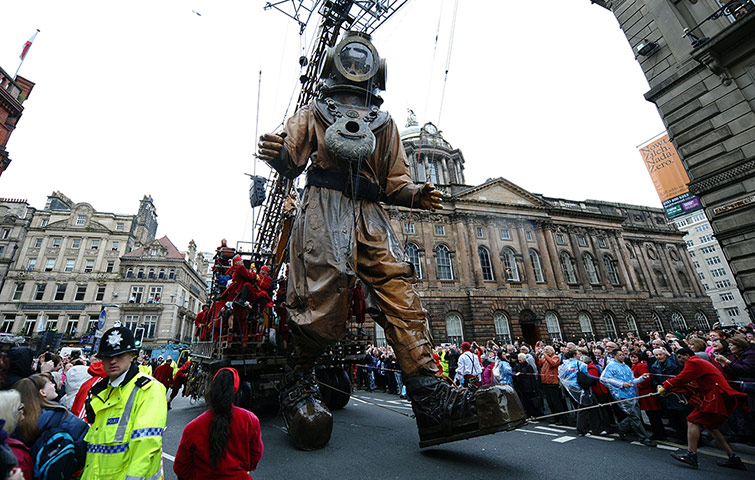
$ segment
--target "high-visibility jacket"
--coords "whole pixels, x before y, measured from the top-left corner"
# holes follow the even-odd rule
[[[159,480],[163,479],[162,462],[162,435],[166,425],[167,412],[166,391],[164,386],[153,378],[138,371],[137,365],[132,365],[120,387],[112,387],[107,381],[103,381],[93,387],[87,405],[87,414],[92,425],[84,440],[88,443],[86,463],[80,480]]]
[[[445,375],[449,375],[449,364],[446,350],[441,350],[439,354],[439,361],[443,371],[442,373]]]
[[[143,373],[147,375],[151,375],[152,373],[152,369],[151,365],[147,364],[139,364],[138,367],[139,372]]]

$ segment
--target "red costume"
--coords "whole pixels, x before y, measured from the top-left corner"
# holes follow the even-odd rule
[[[649,411],[661,410],[661,406],[660,401],[656,395],[651,397],[642,398],[638,400],[641,410]],[[656,390],[653,387],[652,381],[649,377],[648,379],[636,385],[638,392],[638,396],[646,395],[654,392]],[[635,378],[639,378],[646,373],[650,373],[648,368],[645,362],[640,361],[631,367]]]
[[[179,368],[174,377],[172,381],[172,389],[169,403],[176,397],[178,393],[182,386],[186,384],[188,374],[188,370],[191,365],[191,361],[187,361]]]
[[[208,410],[192,421],[185,428],[177,450],[173,470],[181,480],[206,479],[248,480],[252,478],[247,472],[255,469],[264,452],[259,420],[252,412],[233,406],[231,424],[226,453],[220,460],[216,468],[210,464],[210,446],[208,441],[211,421],[214,417],[214,413]]]
[[[353,290],[352,301],[349,309],[348,318],[356,317],[355,320],[360,327],[365,321],[365,316],[366,308],[365,299],[361,284],[357,283]]]
[[[107,375],[101,361],[94,361],[89,367],[87,371],[92,377],[84,382],[79,389],[72,405],[71,412],[78,417],[86,421],[86,412],[85,403],[88,397],[90,389],[96,384],[102,380],[107,378]]]
[[[694,411],[686,418],[689,422],[697,424],[704,428],[711,429],[719,429],[731,413],[745,403],[747,395],[737,391],[732,388],[718,369],[709,362],[696,356],[690,356],[682,370],[677,376],[667,380],[663,383],[663,387],[669,391],[680,392],[690,395],[689,403],[695,407]]]
[[[154,378],[164,385],[168,390],[170,387],[170,385],[173,378],[173,369],[170,363],[164,362],[156,368],[153,374]]]

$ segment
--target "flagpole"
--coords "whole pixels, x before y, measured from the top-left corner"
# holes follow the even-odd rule
[[[31,46],[31,42],[36,38],[36,35],[41,31],[37,28],[36,31],[29,41],[25,44],[24,49],[21,56],[21,61],[15,73],[14,77],[13,77],[15,82],[21,67],[23,65],[27,52],[28,54],[28,50]]]

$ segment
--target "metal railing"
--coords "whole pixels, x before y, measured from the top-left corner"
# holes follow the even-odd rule
[[[724,16],[729,17],[732,23],[755,10],[755,5],[752,0],[731,0],[714,12],[693,28],[685,28],[682,38],[688,38],[693,48],[697,48],[710,41],[710,37],[700,36],[700,34],[693,33],[707,22],[716,20]]]

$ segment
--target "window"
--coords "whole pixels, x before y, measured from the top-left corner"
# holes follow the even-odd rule
[[[689,256],[692,258],[694,258],[696,256],[694,251],[690,251],[692,250],[688,251]]]
[[[84,273],[89,273],[93,272],[94,266],[94,260],[86,260],[85,263]]]
[[[537,251],[533,249],[529,249],[529,253],[530,261],[532,265],[536,282],[540,283],[545,282],[544,273],[542,268],[542,264],[540,256]]]
[[[511,334],[509,321],[505,313],[499,311],[495,313],[493,318],[497,341],[498,340],[505,343],[511,343],[512,339]]]
[[[693,246],[694,245],[694,241],[692,240],[686,240],[685,242],[688,248]]]
[[[130,303],[142,303],[142,299],[144,291],[144,287],[142,286],[134,286],[131,288],[131,292],[129,300]]]
[[[677,331],[684,331],[688,328],[686,321],[684,317],[681,313],[677,311],[673,311],[671,314],[671,318],[670,325],[671,329]]]
[[[51,248],[55,248],[56,249],[61,247],[62,242],[62,238],[56,237],[57,238],[53,238],[52,241]]]
[[[478,249],[478,255],[482,272],[482,276],[484,281],[493,281],[494,279],[493,271],[489,252],[486,247],[480,246]]]
[[[720,256],[712,256],[714,257],[706,258],[705,260],[707,265],[713,265],[720,264],[721,262]]]
[[[581,235],[577,235],[577,241],[579,246],[583,247],[587,247],[588,245],[587,241],[585,236]]]
[[[501,228],[500,231],[500,238],[503,240],[509,240],[511,239],[510,230],[506,228]]]
[[[656,331],[663,333],[665,330],[661,318],[657,313],[654,312],[651,314]]]
[[[114,261],[108,261],[106,265],[106,273],[112,273],[114,270]]]
[[[112,251],[118,251],[119,249],[119,241],[113,241],[111,247]]]
[[[157,315],[145,315],[144,319],[145,335],[146,338],[153,338],[155,337],[157,322]]]
[[[545,315],[546,324],[548,333],[551,340],[562,340],[562,336],[558,316],[554,312],[548,311]]]
[[[45,325],[45,329],[48,331],[56,331],[57,333],[58,327],[58,323],[59,315],[48,315],[47,320]]]
[[[54,259],[46,259],[45,268],[44,272],[48,272],[53,270],[55,266],[56,260]]]
[[[147,278],[150,279],[155,279],[156,277],[154,268],[149,268]]]
[[[415,234],[415,224],[412,222],[408,222],[404,223],[403,228],[404,234]]]
[[[653,269],[653,272],[656,278],[656,280],[660,288],[668,289],[668,283],[662,271],[658,269]],[[703,273],[699,273],[700,276]],[[704,279],[704,277],[700,279]]]
[[[732,307],[730,308],[726,308],[725,311],[727,315],[731,318],[735,318],[740,316],[740,311],[738,307]]]
[[[15,314],[5,314],[3,322],[0,328],[0,332],[5,333],[12,333],[13,328],[15,321]]]
[[[150,287],[149,290],[147,301],[147,303],[159,303],[161,299],[162,289],[162,287]]]
[[[170,269],[169,271],[168,278],[169,280],[173,280],[176,279],[176,273],[175,269]]]
[[[697,269],[701,268],[700,267],[700,263],[697,261],[693,261],[693,266]]]
[[[42,238],[37,238],[36,240],[35,238],[34,248],[41,248],[42,246]]]
[[[434,228],[435,235],[440,236],[445,236],[445,226],[443,225],[435,225]]]
[[[719,268],[715,269],[713,269],[712,268],[711,273],[713,277],[718,277],[725,276],[726,274],[726,272],[724,268]]]
[[[432,184],[437,185],[439,184],[437,167],[437,163],[434,161],[428,161],[429,179]]]
[[[43,300],[44,294],[46,288],[46,284],[36,284],[35,287],[34,299],[35,301],[39,301]]]
[[[117,223],[116,224],[116,231],[123,231],[124,229],[124,223],[119,222]]]
[[[690,219],[690,223],[692,223],[704,220],[705,219],[705,215],[701,213],[693,215]]]
[[[700,237],[700,243],[708,243],[714,241],[713,235],[712,234],[708,234]]]
[[[86,221],[86,216],[84,215],[78,215],[77,217],[76,224],[77,226],[81,226],[85,225]]]
[[[562,271],[565,279],[567,283],[577,283],[577,278],[574,260],[567,252],[562,252],[559,257]]]
[[[710,228],[708,224],[702,224],[695,227],[694,231],[699,233],[700,232],[709,230]]]
[[[484,229],[481,227],[476,227],[476,234],[477,238],[484,238]]]
[[[603,317],[604,323],[604,327],[606,331],[606,336],[612,339],[616,339],[618,336],[618,332],[616,327],[615,318],[611,312],[604,312]]]
[[[73,272],[75,265],[75,259],[67,259],[65,264],[64,271],[64,272],[69,273]]]
[[[707,317],[703,312],[699,311],[695,313],[695,321],[697,326],[702,329],[709,330],[710,330],[711,326],[709,321]]]
[[[35,269],[36,263],[37,260],[34,258],[32,258],[28,260],[28,264],[26,269],[27,271],[31,271]]]
[[[600,282],[599,274],[593,257],[588,253],[583,253],[583,263],[589,283],[594,284],[599,284]]]
[[[73,336],[77,333],[79,320],[79,315],[71,315],[66,325],[66,329],[65,334],[68,336]]]
[[[698,276],[700,280],[704,280],[705,278],[705,277],[704,273],[700,272],[698,272]]]
[[[685,220],[680,220],[676,222],[677,228],[681,228],[687,225],[687,221]]]
[[[677,271],[678,275],[682,288],[686,290],[691,289],[691,286],[688,278],[686,274],[682,271]]]
[[[77,239],[72,239],[71,244],[71,248],[74,249],[79,249],[81,244],[81,239],[75,238]]]
[[[99,315],[90,315],[87,324],[87,331],[86,329],[87,334],[92,334],[96,332],[98,324],[99,319]]]
[[[87,289],[87,285],[77,285],[76,291],[74,299],[76,301],[84,301]]]
[[[420,260],[419,249],[417,245],[413,243],[409,243],[406,248],[406,252],[409,262],[413,265],[415,273],[418,279],[422,279],[423,277],[422,265]],[[158,274],[158,278],[164,278],[164,269],[160,269]]]
[[[158,272],[158,279],[164,279],[165,277],[165,270],[164,268],[160,268]],[[419,278],[419,273],[418,276]],[[415,246],[416,248],[416,245]]]
[[[90,245],[90,249],[93,250],[97,250],[99,249],[100,241],[99,239],[92,239]]]
[[[133,267],[128,267],[125,278],[133,278],[134,274]]]
[[[621,285],[619,274],[617,266],[617,262],[609,255],[604,255],[603,259],[605,267],[609,280],[612,285],[617,286]]]
[[[592,321],[589,314],[586,312],[578,312],[578,318],[580,326],[581,332],[586,335],[591,336],[593,335]]]
[[[63,301],[64,299],[65,294],[67,285],[65,284],[59,284],[56,286],[56,290],[54,298],[55,301]]]
[[[4,253],[5,247],[4,245],[0,245],[0,255],[1,257]]]
[[[463,334],[462,321],[460,315],[456,313],[449,313],[446,317],[446,327],[448,342],[458,344],[462,343],[464,339]]]
[[[566,245],[566,243],[565,238],[563,234],[558,233],[556,234],[555,235],[556,239],[556,243],[560,245]]]
[[[711,246],[704,247],[700,250],[703,254],[707,254],[716,252],[717,250],[715,245]]]
[[[731,293],[723,293],[725,294],[720,294],[720,299],[723,301],[733,301],[734,299],[734,295]]]
[[[134,332],[137,327],[138,327],[139,321],[139,316],[137,315],[126,315],[125,317],[125,321],[124,326],[133,332]]]
[[[95,301],[103,301],[106,289],[106,285],[100,285],[97,290],[95,298]]]
[[[10,235],[10,229],[3,229],[2,232],[2,239],[8,239]]]
[[[15,289],[13,295],[13,300],[20,300],[23,293],[24,288],[25,284],[24,282],[17,282],[15,285]]]
[[[503,250],[503,260],[506,278],[507,281],[512,281],[516,282],[520,281],[520,277],[517,263],[516,259],[516,255],[513,249],[508,247]]]
[[[607,243],[605,238],[601,237],[598,238],[598,243],[600,248],[608,248]]]
[[[447,246],[441,245],[436,248],[436,259],[438,275],[438,280],[453,280],[453,271],[450,253]]]
[[[709,285],[706,283],[704,283],[702,284],[704,291],[708,291],[709,289]]]
[[[625,319],[627,325],[628,331],[637,335],[639,332],[638,327],[635,316],[630,312],[626,312]]]
[[[731,281],[727,279],[728,280],[718,281],[715,282],[716,288],[723,288],[730,287],[731,285]]]
[[[21,334],[26,336],[30,336],[34,333],[37,315],[27,315],[22,330]]]
[[[534,237],[533,232],[528,230],[528,231],[525,232],[525,237],[528,242],[532,242],[534,241]]]
[[[49,223],[49,218],[43,218],[40,223],[40,226],[44,227],[48,225]]]

